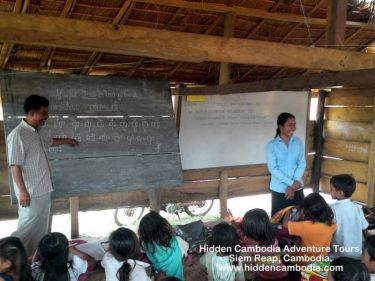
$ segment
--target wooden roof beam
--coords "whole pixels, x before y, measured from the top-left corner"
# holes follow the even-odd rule
[[[0,41],[11,43],[18,43],[42,46],[47,46],[81,50],[87,50],[137,56],[158,58],[172,60],[195,62],[211,61],[244,64],[273,66],[338,71],[375,68],[375,55],[341,50],[321,48],[314,48],[297,45],[233,38],[229,38],[139,27],[118,26],[112,24],[36,15],[5,13],[0,13]]]
[[[114,20],[111,22],[114,24],[122,24],[127,18],[130,13],[130,11],[134,5],[134,2],[131,0],[125,0]],[[93,52],[90,56],[88,60],[85,65],[80,72],[81,75],[85,75],[89,74],[96,64],[101,58],[103,54],[102,52]]]
[[[54,55],[56,49],[54,48],[47,47],[44,52],[41,59],[40,65],[40,69],[42,69],[46,66],[47,66],[47,70],[49,70],[51,65],[53,55]],[[61,13],[60,16],[61,17],[63,18],[70,17],[73,11],[74,7],[76,3],[76,0],[67,0]]]
[[[272,91],[276,90],[281,91],[291,91],[308,90],[314,88],[327,88],[337,86],[367,88],[375,88],[375,80],[372,78],[375,77],[375,69],[370,69],[366,70],[347,71],[339,72],[329,72],[309,74],[301,76],[251,82],[214,86],[173,89],[172,94],[175,95],[219,95],[236,94],[258,92]]]
[[[248,8],[236,6],[230,6],[210,3],[204,2],[194,2],[179,0],[133,0],[141,3],[146,3],[156,5],[161,5],[174,7],[207,11],[207,12],[228,13],[234,13],[238,16],[244,16],[262,18],[269,20],[283,21],[287,22],[304,23],[306,19],[302,15],[281,13],[275,12],[271,12],[259,9]],[[347,21],[346,24],[348,27],[359,28],[361,27],[374,30],[375,26],[374,24],[369,24],[361,22],[357,22]],[[309,18],[308,20],[311,25],[327,25],[327,20],[319,18]]]
[[[14,44],[7,43],[5,42],[2,47],[0,53],[0,68],[5,69],[7,63],[10,57]],[[26,13],[28,5],[29,5],[29,0],[16,0],[13,10],[13,13]]]
[[[219,16],[216,19],[209,27],[204,33],[205,34],[210,34],[215,28],[224,18],[224,14]],[[184,62],[180,62],[176,63],[169,73],[166,75],[166,79],[168,79],[182,66]]]

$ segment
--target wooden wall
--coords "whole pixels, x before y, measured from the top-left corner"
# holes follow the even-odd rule
[[[325,192],[329,192],[330,188],[329,181],[330,177],[336,174],[347,173],[353,175],[357,181],[357,188],[352,198],[359,201],[365,202],[369,202],[368,193],[372,174],[369,169],[370,151],[374,114],[373,109],[374,101],[374,97],[369,94],[372,90],[340,89],[333,89],[326,100],[325,109],[324,136],[324,147],[322,164],[321,168],[320,189]]]
[[[241,166],[232,167],[191,170],[184,171],[184,186],[179,188],[161,189],[161,202],[176,202],[193,200],[198,199],[210,199],[219,197],[219,188],[221,173],[225,172],[228,176],[228,198],[254,194],[265,193],[269,191],[269,183],[270,177],[267,168],[265,164]],[[149,205],[147,194],[145,191],[130,191],[126,192],[112,193],[79,197],[79,210],[84,211],[109,209],[124,206]],[[1,161],[0,172],[0,220],[15,218],[17,217],[17,207],[10,205],[8,178],[3,130],[1,125],[0,136],[0,157]],[[69,213],[69,198],[59,198],[54,201],[54,213]],[[313,155],[307,156],[307,168],[304,175],[305,184],[309,186],[313,159]],[[308,135],[306,147],[306,151],[313,151],[312,139],[313,131],[313,122],[308,122]]]

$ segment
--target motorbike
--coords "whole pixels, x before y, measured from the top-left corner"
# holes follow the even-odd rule
[[[195,201],[184,202],[176,203],[163,203],[161,206],[161,210],[166,212],[170,214],[175,214],[180,220],[180,214],[185,213],[192,217],[198,216],[200,217],[205,215],[211,210],[213,206],[214,200],[197,200]],[[122,226],[129,222],[129,218],[138,221],[143,217],[146,208],[145,206],[139,207],[132,207],[125,206],[116,209],[114,215],[114,221],[118,226]]]

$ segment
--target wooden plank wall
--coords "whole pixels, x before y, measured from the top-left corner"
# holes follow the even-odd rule
[[[367,188],[371,139],[371,135],[373,123],[373,114],[374,96],[368,95],[368,90],[348,89],[333,89],[326,100],[325,109],[324,138],[324,156],[321,169],[320,189],[325,192],[329,192],[330,188],[329,179],[336,174],[348,173],[354,176],[357,182],[357,188],[352,198],[359,201],[368,202],[368,186]]]
[[[219,168],[188,170],[184,171],[184,187],[168,189],[161,189],[161,202],[177,202],[201,199],[211,199],[219,197],[219,192],[220,176],[224,170],[228,176],[228,198],[236,197],[254,194],[267,193],[268,191],[270,177],[267,168],[265,164],[241,166]],[[109,209],[124,206],[143,206],[149,204],[146,191],[140,190],[135,191],[111,193],[97,195],[83,196],[79,197],[79,211],[100,210]],[[8,180],[8,174],[6,160],[3,124],[1,124],[0,136],[0,220],[17,218],[17,209],[15,205],[11,206],[10,202]],[[69,213],[69,198],[60,198],[54,200],[54,214]],[[313,152],[313,128],[314,122],[308,122],[306,151]],[[305,184],[309,186],[314,155],[309,155],[307,158],[307,167],[304,176]]]

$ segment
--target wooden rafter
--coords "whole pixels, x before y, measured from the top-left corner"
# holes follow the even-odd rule
[[[49,70],[51,65],[53,55],[54,55],[56,48],[53,48],[47,47],[44,52],[43,54],[39,65],[41,70],[46,66],[47,66],[47,70]],[[65,18],[69,18],[71,15],[73,11],[74,7],[76,3],[76,0],[67,0],[62,11],[60,15],[60,17]]]
[[[128,74],[128,78],[132,77],[134,74],[137,68],[141,65],[142,65],[142,64],[145,59],[146,58],[142,58],[136,62],[131,69]]]
[[[119,24],[123,24],[129,16],[132,9],[133,8],[135,3],[131,0],[125,0],[114,20],[113,19],[112,24],[118,25]],[[102,52],[93,52],[90,56],[88,60],[85,65],[80,72],[81,75],[85,75],[89,74],[91,70],[95,67],[96,63],[100,60],[103,54]]]
[[[283,43],[296,29],[302,25],[302,24],[299,23],[294,25],[282,39],[280,42]],[[245,78],[255,69],[258,67],[256,66],[252,66],[249,70],[240,77],[237,81],[238,82],[242,81]],[[246,38],[250,38],[260,27],[264,22],[264,18],[262,21],[258,23],[256,27],[248,34]],[[324,0],[320,0],[320,2],[316,4],[314,8],[308,13],[308,16],[310,16],[323,4]],[[276,3],[272,8],[271,6],[270,12],[271,12],[277,8],[282,2],[282,0]],[[278,75],[282,72],[282,68],[276,72],[276,73],[272,75],[271,79],[275,78]]]
[[[265,20],[266,19],[261,19],[261,21],[257,23],[257,25],[250,31],[246,37],[246,39],[248,39],[258,31],[260,27],[264,24]],[[248,71],[238,78],[236,82],[240,82],[241,81],[249,75],[257,66],[252,66]],[[283,0],[278,0],[269,10],[269,12],[274,12],[283,2]],[[233,82],[235,82],[234,80]]]
[[[0,68],[5,69],[7,63],[10,57],[14,44],[8,43],[5,42],[2,46],[0,53]],[[13,13],[26,13],[29,4],[29,0],[16,0],[13,10]]]
[[[265,20],[266,19],[261,19],[254,28],[250,31],[246,37],[248,39],[258,31],[260,27],[264,24]],[[278,0],[269,10],[269,12],[273,12],[282,4],[284,0]]]
[[[216,19],[209,27],[204,33],[205,34],[209,35],[216,27],[220,22],[224,20],[224,14],[219,16]],[[184,62],[180,62],[176,63],[169,73],[166,75],[166,79],[168,79],[182,66]]]
[[[20,43],[41,46],[47,46],[81,50],[87,50],[145,57],[152,57],[171,60],[198,62],[209,61],[297,68],[340,71],[371,68],[375,68],[375,56],[371,54],[322,48],[314,48],[297,45],[233,38],[223,38],[215,36],[131,26],[116,26],[112,24],[78,20],[36,15],[5,13],[0,13],[0,35],[1,41],[12,43]]]
[[[281,13],[271,12],[258,9],[248,8],[236,6],[230,6],[210,3],[204,2],[195,2],[179,0],[133,0],[137,2],[152,4],[155,5],[163,5],[167,6],[197,10],[201,10],[210,12],[227,13],[234,13],[239,16],[255,17],[260,18],[271,20],[290,22],[300,23],[304,23],[306,19],[302,15]],[[375,29],[375,25],[359,22],[355,22],[347,21],[346,24],[349,27],[358,28],[362,27],[368,29]],[[320,18],[309,18],[309,23],[313,25],[326,25],[328,20]]]

